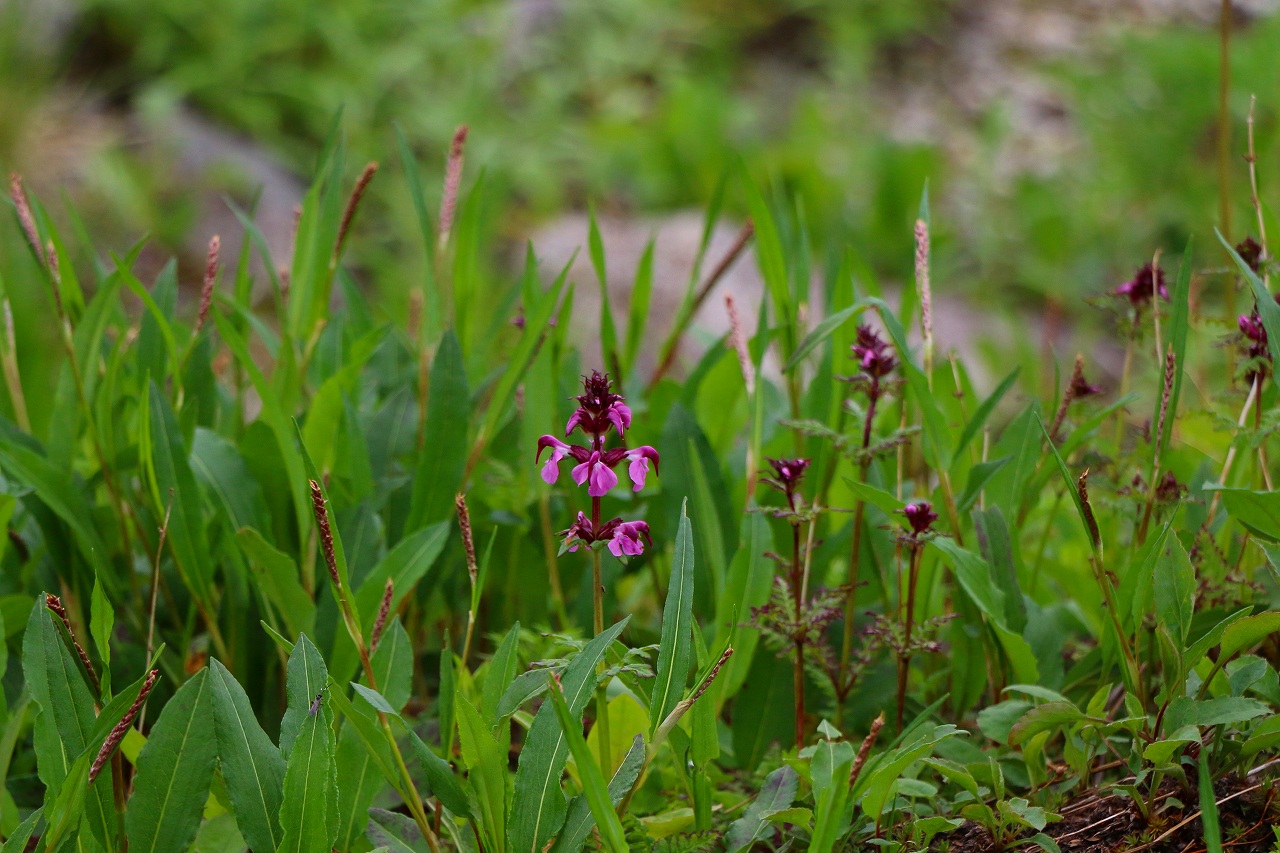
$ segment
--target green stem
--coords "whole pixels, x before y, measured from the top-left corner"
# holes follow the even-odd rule
[[[613,769],[610,746],[610,732],[608,708],[607,684],[602,679],[596,689],[596,724],[599,730],[598,746],[601,766],[606,774],[611,774]],[[593,636],[598,636],[604,631],[601,555],[599,550],[592,548],[593,618]],[[601,677],[607,668],[607,661],[602,660],[597,669],[597,675]],[[599,512],[599,498],[593,498],[593,514],[598,520]]]

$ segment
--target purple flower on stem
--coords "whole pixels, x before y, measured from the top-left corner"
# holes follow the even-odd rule
[[[603,460],[600,451],[592,451],[588,458],[572,469],[572,477],[579,486],[588,483],[588,494],[594,498],[603,496],[618,483],[618,477]]]
[[[773,476],[762,477],[761,481],[781,491],[786,495],[788,503],[792,510],[796,510],[795,497],[798,492],[801,481],[810,464],[810,460],[801,458],[793,459],[774,459],[767,459],[773,468]]]
[[[1115,295],[1126,297],[1134,308],[1139,308],[1152,300],[1155,295],[1167,301],[1169,296],[1165,283],[1165,277],[1163,269],[1148,263],[1139,268],[1131,279],[1123,283],[1114,290]]]
[[[591,547],[592,543],[605,543],[610,552],[617,557],[642,555],[646,543],[651,546],[652,542],[647,523],[643,521],[624,521],[620,518],[615,518],[597,527],[592,522],[585,513],[579,512],[574,524],[560,534],[564,537],[565,551],[576,552],[579,546]]]
[[[876,381],[890,374],[897,367],[897,361],[888,343],[884,341],[874,329],[866,324],[857,327],[856,342],[851,346],[852,356],[858,361],[863,373]]]
[[[901,511],[906,518],[912,529],[912,535],[917,537],[931,529],[932,525],[939,517],[933,510],[930,503],[922,501],[917,503],[907,504]]]
[[[651,460],[656,474],[659,458],[657,451],[653,447],[645,445],[627,451],[624,458],[629,461],[628,473],[633,483],[633,491],[639,491],[644,487],[649,469],[649,464]]]
[[[652,543],[647,523],[643,521],[618,522],[607,545],[612,554],[616,557],[629,556],[637,556],[641,554],[644,546],[641,541],[641,536],[651,547]]]
[[[622,436],[631,425],[631,410],[624,404],[622,396],[612,393],[609,375],[593,371],[592,375],[583,379],[584,393],[576,397],[579,407],[568,420],[565,431],[566,438],[576,428],[580,428],[586,434],[597,440],[602,440],[611,426]]]
[[[557,481],[559,472],[558,463],[568,455],[579,461],[584,461],[589,458],[590,453],[587,449],[574,445],[569,445],[550,435],[543,435],[538,442],[538,448],[535,461],[539,460],[543,450],[551,449],[551,455],[542,468],[542,478],[549,486]]]

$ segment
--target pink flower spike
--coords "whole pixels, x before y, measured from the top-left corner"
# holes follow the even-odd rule
[[[606,413],[609,421],[612,423],[620,436],[631,426],[631,409],[622,402],[615,402],[608,408]]]
[[[641,446],[628,451],[625,458],[629,461],[628,473],[634,485],[632,491],[639,491],[644,487],[649,467],[649,461],[652,460],[656,474],[659,458],[657,451],[652,446]]]

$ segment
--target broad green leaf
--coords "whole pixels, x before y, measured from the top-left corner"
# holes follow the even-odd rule
[[[761,607],[768,601],[773,581],[773,566],[765,554],[773,551],[772,531],[766,518],[759,512],[747,512],[742,517],[738,551],[731,561],[727,576],[724,594],[718,597],[715,619],[714,647],[726,646],[738,623],[744,621],[753,607]],[[720,697],[734,696],[746,677],[759,640],[759,630],[746,629],[737,631],[734,645],[735,651],[717,681]]]
[[[1280,630],[1280,611],[1268,611],[1240,619],[1224,629],[1218,658],[1220,662],[1228,661],[1237,654],[1258,644],[1268,637]]]
[[[110,675],[111,651],[110,640],[114,627],[114,609],[106,594],[100,579],[95,574],[90,606],[90,633],[99,658],[103,666],[100,675],[104,695],[109,696],[111,688]],[[0,674],[5,671],[5,653],[0,653]],[[0,629],[4,625],[0,620]]]
[[[520,623],[516,622],[507,634],[489,661],[482,691],[481,711],[484,717],[492,725],[497,723],[500,701],[514,679],[518,663],[518,652],[520,629]]]
[[[393,853],[431,853],[430,849],[413,819],[407,815],[378,808],[374,808],[369,810],[367,836],[372,844],[381,845]]]
[[[446,332],[438,347],[431,367],[427,408],[423,439],[414,476],[411,507],[403,529],[407,535],[429,524],[452,518],[454,511],[454,496],[461,489],[468,448],[468,426],[470,415],[470,397],[463,354],[456,337],[451,330]]]
[[[1084,719],[1085,715],[1071,702],[1048,702],[1030,709],[1013,727],[1008,740],[1011,745],[1020,745],[1038,733],[1052,730],[1067,728]]]
[[[582,848],[589,832],[596,825],[591,806],[584,794],[571,800],[563,827],[556,840],[552,853],[575,853]],[[636,784],[644,767],[646,751],[643,735],[637,734],[608,786],[611,803],[616,806]]]
[[[508,834],[512,850],[541,853],[548,840],[560,830],[567,812],[565,797],[559,782],[570,750],[551,703],[544,703],[535,716],[522,749],[514,782],[514,797]],[[570,712],[578,719],[595,689],[597,665],[628,623],[629,616],[594,638],[573,658],[561,677],[563,693]]]
[[[401,602],[428,575],[447,542],[453,526],[451,522],[443,521],[425,528],[401,540],[369,573],[355,593],[355,606],[362,630],[368,631],[373,627],[388,578],[393,582],[392,611],[396,610]],[[337,631],[334,641],[334,649],[329,667],[336,681],[350,678],[359,665],[359,657],[353,641],[345,631]]]
[[[930,546],[941,552],[952,564],[956,579],[974,604],[993,622],[1007,630],[1005,594],[996,586],[990,565],[979,556],[961,547],[948,537],[938,537],[929,541]]]
[[[328,673],[318,649],[305,634],[300,636],[289,657],[286,681],[287,708],[281,726],[281,749],[286,756],[280,824],[283,838],[278,849],[282,851],[323,853],[331,849],[337,832],[336,772],[331,712],[325,699],[334,691],[326,692]]]
[[[939,742],[965,733],[953,725],[941,725],[931,729],[923,728],[915,735],[893,750],[870,770],[865,768],[854,787],[851,797],[855,802],[862,794],[861,805],[867,816],[878,816],[883,810],[891,790],[891,783],[911,764],[932,752]]]
[[[651,694],[650,717],[650,737],[683,696],[693,655],[692,639],[693,623],[694,552],[692,528],[686,512],[688,502],[682,509],[664,610],[655,681]]]
[[[1224,508],[1228,514],[1255,535],[1271,543],[1280,542],[1280,492],[1266,492],[1208,486],[1206,490],[1215,491],[1221,496]]]
[[[282,840],[279,820],[286,763],[280,752],[259,725],[244,689],[226,667],[217,660],[210,660],[209,675],[220,769],[227,788],[237,826],[246,843],[253,850],[277,850]]]
[[[983,490],[1004,467],[1011,461],[1011,457],[1006,456],[973,465],[969,470],[965,488],[957,500],[957,513],[963,514],[969,511],[977,502]]]
[[[129,801],[125,822],[131,850],[140,853],[166,853],[187,848],[195,837],[209,792],[217,754],[217,738],[209,736],[213,713],[213,691],[210,686],[207,669],[203,669],[183,685],[168,702],[151,730],[137,762],[133,794]]]
[[[459,692],[456,696],[456,709],[459,732],[459,742],[464,763],[468,769],[468,779],[476,797],[478,823],[485,850],[503,853],[506,849],[506,820],[509,807],[507,761],[506,751],[499,746],[480,712]]]
[[[756,797],[740,818],[731,823],[725,839],[727,853],[737,853],[750,847],[765,829],[769,816],[792,805],[799,788],[799,777],[789,765],[783,765],[766,776]]]
[[[49,791],[45,803],[51,803],[75,760],[86,748],[95,722],[93,697],[80,672],[80,665],[66,645],[54,621],[55,617],[45,606],[45,597],[41,593],[32,609],[23,638],[22,666],[27,688],[39,709],[33,732],[39,777]]]
[[[1175,732],[1185,726],[1205,726],[1228,725],[1244,722],[1270,713],[1269,706],[1257,700],[1230,696],[1199,700],[1181,695],[1170,703],[1165,715],[1164,726],[1166,731]]]
[[[315,623],[315,602],[306,592],[301,585],[297,566],[292,557],[274,547],[254,528],[242,528],[236,534],[236,543],[248,559],[254,580],[261,594],[279,613],[289,634],[295,636],[312,631]]]
[[[280,740],[280,750],[286,757],[291,753],[294,741],[306,720],[311,717],[310,710],[314,699],[323,692],[328,684],[328,672],[322,654],[305,634],[300,635],[289,656],[286,677],[286,690],[287,706],[281,723]]]
[[[901,511],[906,504],[885,490],[863,482],[856,481],[846,477],[845,482],[857,499],[880,509],[887,514],[893,514]]]
[[[740,690],[733,698],[732,737],[738,768],[750,772],[756,769],[774,743],[779,743],[784,750],[793,745],[794,731],[794,700],[790,665],[769,652],[756,655]]]
[[[1179,646],[1185,645],[1191,625],[1196,587],[1195,571],[1186,552],[1176,536],[1167,536],[1165,540],[1165,546],[1155,563],[1154,592],[1156,615],[1159,623],[1167,627]]]
[[[571,711],[561,690],[554,684],[549,690],[549,695],[563,735],[573,756],[582,780],[584,794],[606,847],[614,853],[628,853],[629,848],[621,822],[615,810],[601,770],[582,736],[579,713]]]
[[[0,853],[24,853],[28,848],[29,841],[43,817],[43,805],[35,810],[19,824],[16,830],[8,837],[0,851]]]
[[[1207,853],[1223,853],[1223,848],[1216,792],[1213,785],[1213,775],[1210,769],[1208,755],[1202,750],[1198,758],[1198,790],[1203,836],[1205,842]]]

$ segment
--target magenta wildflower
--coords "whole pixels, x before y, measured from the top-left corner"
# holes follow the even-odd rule
[[[917,537],[931,529],[932,525],[939,517],[929,502],[922,501],[917,503],[907,504],[901,511],[906,518],[912,529],[912,534]]]
[[[1116,295],[1126,297],[1134,308],[1139,308],[1151,301],[1155,294],[1167,301],[1169,296],[1165,283],[1164,270],[1147,262],[1137,271],[1131,279],[1121,284],[1113,291]]]
[[[643,551],[642,537],[651,545],[648,524],[643,521],[619,522],[608,542],[608,549],[615,557],[640,555]]]
[[[773,476],[762,477],[761,481],[777,489],[786,495],[788,503],[793,511],[796,509],[795,499],[799,489],[800,483],[811,462],[807,459],[800,458],[794,459],[774,459],[767,459],[773,468]]]
[[[657,473],[660,454],[651,446],[605,448],[606,440],[611,429],[623,441],[632,421],[632,413],[621,395],[613,393],[609,376],[594,370],[589,377],[583,376],[583,393],[575,397],[579,405],[566,424],[565,437],[580,429],[590,440],[590,446],[569,444],[549,434],[539,438],[535,461],[540,462],[543,451],[551,452],[540,473],[544,481],[553,485],[558,479],[560,462],[570,457],[576,463],[571,470],[571,477],[578,486],[586,485],[592,501],[591,517],[580,511],[574,524],[563,532],[565,551],[576,551],[579,546],[605,542],[611,553],[618,557],[639,555],[643,550],[643,542],[650,541],[648,524],[642,521],[624,521],[618,517],[602,524],[599,519],[600,499],[618,484],[619,478],[614,469],[625,460],[634,491],[639,491],[645,486],[650,467]]]
[[[853,357],[858,361],[863,373],[874,380],[878,380],[890,374],[897,367],[897,361],[888,343],[884,341],[874,329],[866,325],[860,325],[857,329],[856,341],[851,347]]]

